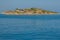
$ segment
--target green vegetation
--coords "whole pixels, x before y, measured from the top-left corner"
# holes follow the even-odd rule
[[[18,15],[22,14],[26,14],[30,15],[35,14],[57,14],[59,12],[56,12],[45,10],[37,8],[28,8],[22,9],[16,8],[16,9],[12,11],[13,10],[9,11],[7,11],[4,13],[11,14],[18,14]]]

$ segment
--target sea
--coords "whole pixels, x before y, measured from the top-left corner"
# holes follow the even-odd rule
[[[56,15],[58,14],[54,15],[0,15],[0,40],[60,40],[60,14]]]

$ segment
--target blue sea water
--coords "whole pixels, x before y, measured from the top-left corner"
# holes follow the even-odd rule
[[[32,16],[15,16],[9,15],[11,16],[4,15],[0,15],[0,40],[60,40],[60,15],[40,15],[34,16],[36,15]]]

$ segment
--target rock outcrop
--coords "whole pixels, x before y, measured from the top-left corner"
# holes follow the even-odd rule
[[[3,12],[3,14],[10,15],[35,15],[46,14],[57,14],[59,12],[56,12],[44,10],[37,8],[32,8],[20,9],[16,8],[15,10],[11,10]]]

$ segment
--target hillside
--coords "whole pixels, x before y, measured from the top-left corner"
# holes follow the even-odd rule
[[[27,8],[23,9],[15,8],[17,9],[13,10],[4,11],[3,14],[10,15],[35,15],[46,14],[57,14],[59,12],[56,12],[45,10],[37,8]]]

